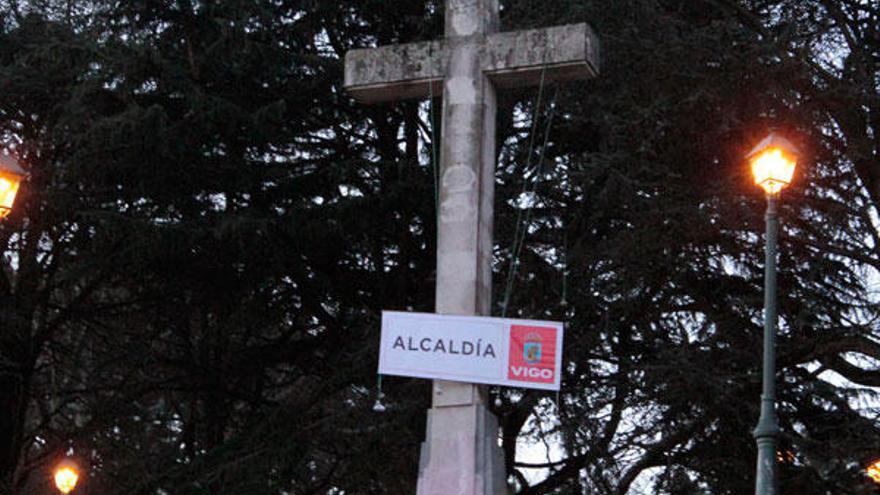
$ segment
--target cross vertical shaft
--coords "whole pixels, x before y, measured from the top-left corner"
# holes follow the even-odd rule
[[[448,57],[444,82],[440,166],[440,209],[438,219],[436,312],[444,314],[489,315],[491,310],[492,211],[494,187],[496,101],[494,88],[483,71],[481,54],[486,35],[496,32],[498,24],[498,0],[449,0],[447,4],[445,39]],[[506,493],[503,458],[497,444],[497,422],[485,406],[485,387],[465,383],[436,381],[433,387],[428,433],[421,455],[418,495],[461,494],[475,495]]]
[[[448,58],[443,94],[444,103],[441,135],[440,172],[440,209],[438,221],[438,255],[436,309],[439,313],[458,314],[489,314],[491,298],[491,263],[492,212],[495,154],[495,90],[481,69],[481,50],[485,35],[497,26],[497,0],[449,0],[446,17],[446,35]]]

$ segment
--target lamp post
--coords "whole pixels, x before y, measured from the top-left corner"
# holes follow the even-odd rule
[[[24,177],[25,172],[19,165],[15,159],[5,154],[0,154],[0,220],[10,213],[21,182]]]
[[[758,449],[755,495],[776,495],[778,491],[778,483],[776,470],[776,440],[780,432],[775,409],[775,346],[777,319],[776,296],[776,259],[778,224],[778,203],[781,190],[790,183],[795,169],[798,151],[794,145],[783,137],[771,132],[745,157],[750,161],[755,183],[764,189],[767,196],[765,262],[765,289],[763,367],[761,406],[759,422],[753,433]]]

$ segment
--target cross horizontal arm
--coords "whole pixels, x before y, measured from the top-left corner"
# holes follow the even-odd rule
[[[504,88],[521,87],[538,84],[544,72],[544,82],[589,79],[599,75],[599,42],[593,30],[586,23],[581,23],[540,29],[496,33],[487,37],[483,59],[483,69],[497,87]]]
[[[444,44],[441,40],[352,50],[346,53],[345,62],[344,87],[354,98],[365,103],[369,103],[416,98],[428,98],[432,92],[439,97],[442,92],[442,84],[444,73]]]
[[[538,84],[543,75],[545,82],[585,79],[596,77],[599,71],[599,45],[595,34],[586,23],[539,29],[497,33],[488,36],[480,43],[479,52],[482,70],[498,88],[522,87]],[[450,47],[445,41],[431,41],[352,50],[346,54],[344,84],[347,91],[356,99],[365,103],[421,98],[441,95]]]

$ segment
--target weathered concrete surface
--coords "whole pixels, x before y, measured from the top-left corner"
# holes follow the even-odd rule
[[[440,95],[446,63],[445,58],[447,51],[442,40],[365,49],[352,50],[345,54],[344,85],[347,91],[358,100],[367,103],[429,97],[432,88],[436,96]],[[429,83],[434,86],[429,89]]]
[[[489,315],[491,310],[491,288],[493,201],[494,196],[496,87],[512,87],[539,83],[543,71],[545,81],[579,79],[596,76],[598,68],[598,44],[590,28],[584,24],[509,33],[498,33],[498,0],[446,0],[445,40],[353,51],[346,55],[345,85],[350,94],[366,103],[443,94],[443,108],[438,225],[436,311],[442,314]],[[498,424],[486,406],[486,388],[458,382],[434,381],[425,442],[421,454],[417,495],[501,495],[507,493],[504,459],[498,444]]]
[[[482,71],[486,35],[498,29],[498,0],[449,0],[447,4],[444,68],[442,146],[440,152],[441,183],[438,227],[436,312],[451,314],[491,314],[491,274],[495,147],[495,125],[496,103],[494,88]],[[485,388],[463,383],[435,381],[425,443],[422,447],[417,495],[501,495],[507,493],[503,455],[497,443],[498,431],[496,418],[487,410]]]
[[[501,495],[507,492],[503,454],[498,447],[497,438],[498,427],[496,418],[481,403],[455,407],[433,408],[428,413],[428,437],[422,447],[417,494],[484,494]],[[470,465],[473,469],[462,469]]]
[[[599,46],[596,36],[588,24],[582,23],[533,30],[499,33],[487,37],[484,51],[482,68],[496,87],[507,88],[538,84],[544,71],[545,82],[589,79],[598,75],[599,61]]]
[[[599,43],[592,29],[584,23],[523,31],[496,33],[484,37],[474,31],[476,22],[469,18],[459,22],[459,32],[472,33],[468,35],[456,35],[460,40],[467,36],[474,37],[467,44],[473,56],[478,58],[480,67],[497,88],[511,88],[535,85],[540,82],[542,71],[546,82],[589,79],[598,75],[599,61]],[[454,47],[461,47],[463,43],[452,43],[447,33],[447,40],[397,45],[368,49],[352,50],[346,54],[344,84],[348,92],[360,101],[367,103],[439,96],[444,76],[449,74],[449,66]]]

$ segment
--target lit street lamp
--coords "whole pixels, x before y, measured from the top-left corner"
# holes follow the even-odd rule
[[[877,460],[866,469],[866,475],[870,478],[876,483],[880,484],[880,460]]]
[[[54,479],[57,489],[65,495],[71,492],[75,487],[79,477],[78,471],[76,466],[71,460],[64,460],[56,468],[54,475]]]
[[[779,431],[775,408],[775,344],[777,320],[776,293],[776,259],[778,224],[778,204],[780,191],[790,183],[795,169],[798,152],[796,147],[786,139],[772,132],[745,157],[750,161],[755,183],[765,189],[767,200],[766,223],[765,270],[765,289],[763,367],[763,380],[760,418],[753,435],[757,443],[758,452],[755,495],[776,495],[778,491],[778,482],[776,474],[776,442]]]
[[[5,154],[0,154],[0,218],[7,216],[11,211],[13,204],[21,182],[26,172],[20,167],[15,159]]]

